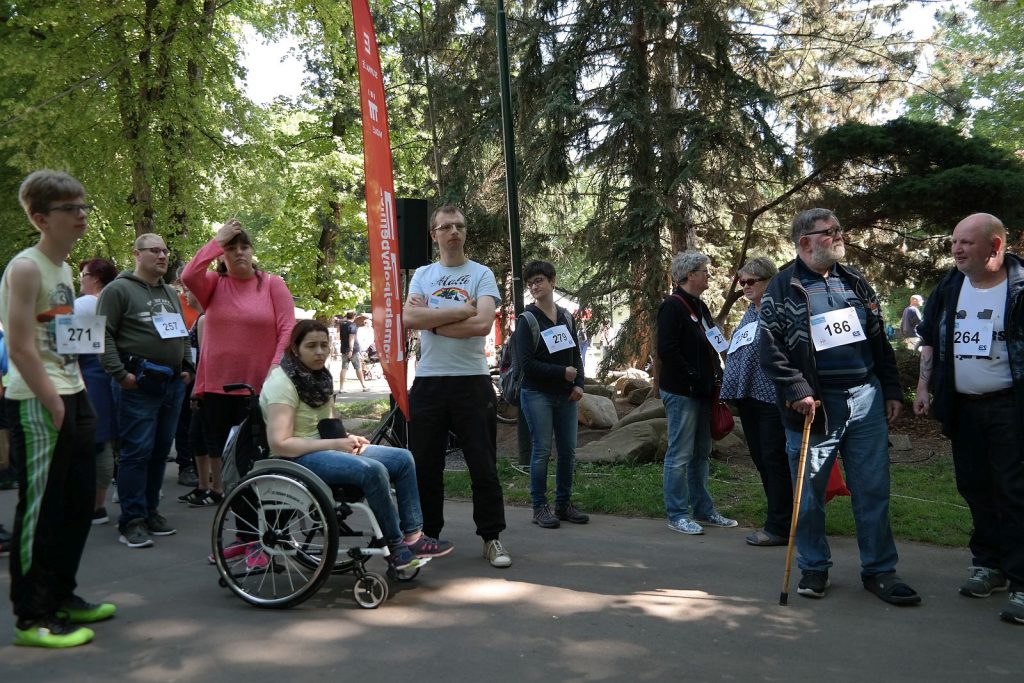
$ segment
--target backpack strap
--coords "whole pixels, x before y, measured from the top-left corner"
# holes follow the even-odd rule
[[[521,315],[527,322],[530,327],[533,341],[534,351],[539,347],[540,339],[540,333],[539,324],[536,318],[532,312],[526,311],[524,310]]]

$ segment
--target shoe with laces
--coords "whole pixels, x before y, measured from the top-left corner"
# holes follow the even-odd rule
[[[553,514],[549,506],[546,504],[534,508],[532,523],[544,528],[550,529],[560,527],[560,520]]]
[[[494,568],[506,568],[512,565],[512,559],[510,555],[497,538],[490,541],[486,541],[484,545],[484,556]]]
[[[575,524],[585,524],[589,522],[589,515],[581,512],[571,502],[564,505],[556,504],[555,511],[555,515],[559,520],[566,521]]]
[[[90,642],[94,636],[94,632],[88,628],[70,624],[65,620],[51,617],[27,622],[19,619],[16,624],[13,644],[17,646],[52,648],[56,649],[80,646]]]
[[[120,530],[121,534],[118,541],[130,548],[143,548],[153,546],[153,541],[149,536],[146,525],[145,520],[141,519],[129,520]]]
[[[1007,590],[1007,579],[1001,570],[986,567],[972,566],[969,569],[970,575],[961,585],[959,590],[960,594],[968,597],[981,598],[989,597],[994,592]]]
[[[677,520],[670,520],[668,523],[668,528],[681,533],[691,535],[699,535],[704,533],[703,527],[699,524],[685,517]]]
[[[65,619],[72,624],[92,623],[108,619],[114,616],[116,612],[116,606],[111,603],[90,603],[74,594],[70,599],[63,604],[57,611],[57,618]]]
[[[1024,591],[1014,591],[1009,593],[1009,601],[1006,607],[1000,613],[1000,617],[1005,621],[1012,623],[1024,624]]]
[[[407,545],[408,549],[418,558],[435,557],[441,557],[447,555],[454,549],[454,545],[449,541],[435,539],[424,534],[416,541]]]
[[[389,546],[390,552],[387,558],[388,564],[395,570],[402,570],[420,566],[427,561],[416,557],[408,545],[402,543],[393,546]]]
[[[698,520],[702,525],[725,528],[730,528],[738,526],[737,520],[726,518],[717,511],[713,511],[711,515],[706,519]]]
[[[149,534],[157,536],[167,536],[175,534],[178,531],[168,523],[167,519],[158,513],[155,513],[145,520],[146,528]]]
[[[179,485],[191,487],[198,487],[199,483],[198,474],[195,467],[183,467],[179,469],[179,473],[177,477],[177,482]]]
[[[824,597],[826,590],[830,585],[828,572],[807,570],[809,571],[803,571],[801,579],[798,585],[797,594],[811,598],[819,599]]]

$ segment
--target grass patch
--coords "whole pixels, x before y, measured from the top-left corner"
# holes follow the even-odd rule
[[[972,525],[969,513],[956,491],[951,459],[947,456],[929,458],[925,463],[893,464],[890,507],[893,530],[897,539],[917,541],[949,546],[966,546]],[[576,466],[572,499],[586,512],[658,518],[664,517],[661,463],[638,465],[598,465],[581,463]],[[758,527],[763,523],[766,507],[759,476],[754,468],[711,460],[709,487],[718,509],[727,516],[735,518],[744,526]],[[508,459],[498,459],[498,469],[507,505],[530,506],[529,476],[516,469]],[[829,534],[853,536],[855,532],[850,497],[833,499],[826,508],[826,527]],[[453,498],[471,499],[471,485],[468,472],[445,472],[446,495]],[[554,463],[549,468],[549,499],[554,489]]]
[[[383,397],[383,399],[346,402],[335,404],[337,416],[341,418],[348,418],[381,419],[386,414],[389,409],[389,400]]]

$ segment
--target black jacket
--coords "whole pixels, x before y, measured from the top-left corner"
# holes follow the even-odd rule
[[[671,393],[699,398],[713,398],[716,381],[721,377],[721,365],[719,356],[712,348],[699,321],[692,318],[690,309],[675,296],[684,297],[698,317],[710,326],[714,325],[710,311],[700,299],[689,294],[680,287],[676,287],[672,295],[665,298],[657,313],[657,350],[660,362],[659,387]]]
[[[934,289],[927,301],[922,320],[917,329],[922,346],[933,347],[933,369],[928,388],[933,395],[931,414],[942,423],[944,435],[951,436],[956,407],[952,323],[956,318],[956,306],[966,276],[954,267]],[[1018,425],[1024,428],[1024,260],[1012,254],[1006,254],[1004,264],[1007,271],[1007,299],[1004,312],[1004,325],[1015,399],[1020,417]]]
[[[552,322],[536,305],[532,304],[524,309],[533,314],[538,323],[540,332],[560,324],[565,324],[573,337],[574,346],[551,354],[539,336],[535,346],[530,324],[520,315],[513,338],[516,366],[523,369],[522,388],[558,395],[568,395],[575,385],[584,388],[584,372],[583,361],[574,325],[570,324],[570,315],[565,309],[557,308],[557,322]],[[575,382],[570,382],[565,379],[565,368],[573,365],[577,371]]]

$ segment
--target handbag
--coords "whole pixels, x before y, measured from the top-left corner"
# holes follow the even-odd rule
[[[710,428],[712,440],[718,441],[731,433],[735,426],[734,418],[727,404],[720,399],[721,382],[716,382],[711,404],[710,417]],[[693,317],[698,317],[689,302],[684,298],[676,294],[671,295],[682,302],[690,312]],[[717,354],[710,342],[705,336],[707,347],[712,355]]]
[[[734,418],[727,404],[719,398],[721,385],[716,383],[716,387],[712,401],[710,417],[710,428],[712,440],[719,441],[732,432],[735,426]]]

